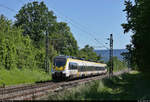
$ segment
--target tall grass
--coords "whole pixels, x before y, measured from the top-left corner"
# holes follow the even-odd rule
[[[126,69],[128,68],[127,64],[123,61],[119,60],[115,55],[113,58],[113,71],[116,72],[121,70]],[[108,62],[107,64],[108,66],[108,70],[110,67],[110,62]]]
[[[51,76],[50,74],[46,74],[44,71],[37,69],[36,70],[24,69],[21,70],[17,69],[8,70],[4,69],[0,69],[0,86],[4,84],[7,85],[11,85],[22,84],[27,83],[25,84],[31,83],[35,83],[36,81],[40,81],[51,80]]]
[[[127,69],[128,68],[126,63],[117,59],[114,59],[114,72],[121,71],[119,70]]]
[[[53,96],[50,94],[47,99],[50,100],[135,100],[146,99],[150,99],[150,87],[149,89],[150,83],[150,78],[149,80],[150,75],[148,74],[146,75],[136,71],[132,71],[134,72],[124,74],[119,76],[115,76],[109,79],[104,78],[106,79],[99,80],[92,82],[89,84],[87,84],[75,87],[75,88],[68,90],[65,91],[57,94]]]

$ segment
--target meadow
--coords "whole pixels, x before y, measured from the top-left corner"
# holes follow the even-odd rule
[[[3,86],[4,83],[6,86],[12,85],[23,84],[30,84],[40,81],[44,81],[51,80],[51,74],[48,74],[43,71],[44,70],[36,69],[33,70],[29,69],[23,69],[19,70],[19,69],[8,70],[4,69],[0,69],[0,86]]]

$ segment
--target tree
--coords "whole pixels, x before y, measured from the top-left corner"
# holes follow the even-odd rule
[[[126,46],[126,48],[128,51],[129,52],[124,52],[120,54],[124,57],[125,62],[129,65],[127,66],[133,69],[137,69],[136,58],[135,60],[136,57],[135,56],[134,49],[132,45],[133,44],[130,44]]]
[[[16,19],[15,24],[18,28],[20,25],[23,30],[24,28],[24,30],[23,34],[25,35],[29,35],[32,40],[33,40],[36,47],[39,48],[42,43],[44,44],[44,38],[46,31],[49,35],[50,34],[50,30],[48,30],[53,24],[54,23],[56,22],[56,16],[54,16],[52,11],[48,11],[48,9],[44,3],[44,2],[37,3],[39,2],[35,1],[34,2],[26,4],[20,9],[18,15],[17,13],[15,17]]]
[[[78,47],[77,42],[74,37],[70,30],[70,27],[64,22],[57,22],[56,20],[56,16],[54,16],[52,11],[48,11],[48,9],[44,3],[45,2],[39,2],[41,3],[36,2],[32,2],[32,3],[25,4],[19,11],[19,13],[15,15],[16,20],[14,24],[9,20],[7,20],[4,16],[0,16],[0,37],[0,66],[6,68],[6,69],[19,68],[19,69],[26,68],[32,68],[30,69],[37,68],[44,68],[45,64],[44,65],[45,57],[45,46],[46,34],[48,34],[48,37],[50,41],[49,44],[48,61],[50,58],[50,63],[56,55],[61,54],[65,55],[76,56],[78,52]],[[59,39],[57,40],[54,39]]]
[[[70,27],[66,25],[68,24],[64,22],[58,22],[60,23],[56,23],[51,27],[51,31],[52,31],[50,36],[51,40],[51,44],[53,45],[55,50],[57,50],[58,53],[64,55],[76,56],[78,51],[78,47],[77,42],[73,36],[73,35],[70,30]]]
[[[97,61],[101,59],[102,58],[95,53],[97,52],[94,52],[94,48],[89,46],[90,45],[86,45],[83,49],[79,50],[78,55],[79,58],[85,58],[85,60]]]
[[[31,2],[33,3],[29,3],[23,6],[17,15],[15,16],[17,20],[16,19],[15,25],[18,26],[16,27],[21,26],[24,30],[23,34],[25,35],[29,35],[32,40],[34,41],[35,47],[40,48],[41,44],[44,48],[45,40],[45,33],[48,33],[50,41],[50,45],[54,46],[54,50],[58,50],[56,51],[60,54],[67,55],[76,55],[78,50],[77,42],[73,36],[73,35],[70,30],[70,29],[67,25],[67,23],[63,22],[57,22],[56,20],[56,16],[54,16],[52,11],[48,11],[48,9],[44,3],[44,2],[39,3],[37,2]]]
[[[126,33],[130,31],[131,30],[133,34],[132,38],[133,50],[135,56],[134,57],[136,63],[137,63],[139,70],[144,71],[150,71],[150,65],[149,61],[150,57],[149,51],[150,53],[150,48],[149,44],[150,38],[150,19],[149,21],[150,15],[150,0],[135,0],[135,4],[131,4],[133,3],[129,0],[130,1],[125,1],[125,3],[126,7],[124,11],[127,13],[127,23],[121,25],[124,29],[124,33]]]
[[[24,37],[22,34],[22,29],[18,27],[14,26],[13,26],[12,22],[2,15],[3,16],[0,16],[0,48],[0,65],[6,69],[10,69],[19,68],[19,69],[26,68],[31,68],[31,69],[36,67],[35,64],[34,57],[35,59],[35,54],[34,50],[35,50],[31,43],[31,38],[30,40],[29,36]]]

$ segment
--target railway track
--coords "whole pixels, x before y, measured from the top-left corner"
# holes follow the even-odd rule
[[[67,88],[77,86],[75,85],[83,84],[87,83],[91,81],[100,79],[108,77],[108,74],[105,75],[90,77],[78,80],[74,80],[66,82],[54,82],[50,81],[50,82],[41,83],[26,85],[12,87],[0,88],[0,100],[31,100],[38,99],[38,98],[47,94],[50,92],[56,92],[61,91]],[[128,70],[123,70],[119,72],[116,72],[112,75],[116,76],[114,75],[119,75],[123,73],[128,72]]]

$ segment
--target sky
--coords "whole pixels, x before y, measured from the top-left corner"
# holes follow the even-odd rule
[[[15,21],[14,15],[15,16],[16,15],[23,5],[29,2],[36,1],[40,1],[38,2],[44,1],[44,2],[50,11],[51,9],[57,17],[57,21],[60,22],[67,22],[69,27],[71,28],[71,33],[72,31],[73,35],[77,41],[79,48],[83,48],[84,46],[88,44],[96,49],[104,49],[109,48],[109,41],[106,39],[109,38],[110,34],[113,34],[114,48],[115,49],[124,49],[126,45],[130,43],[131,37],[131,32],[130,32],[126,34],[123,33],[123,29],[121,26],[121,24],[126,22],[126,13],[122,11],[125,7],[124,2],[124,0],[0,0],[0,14],[2,14],[7,17],[7,18],[12,20]]]

